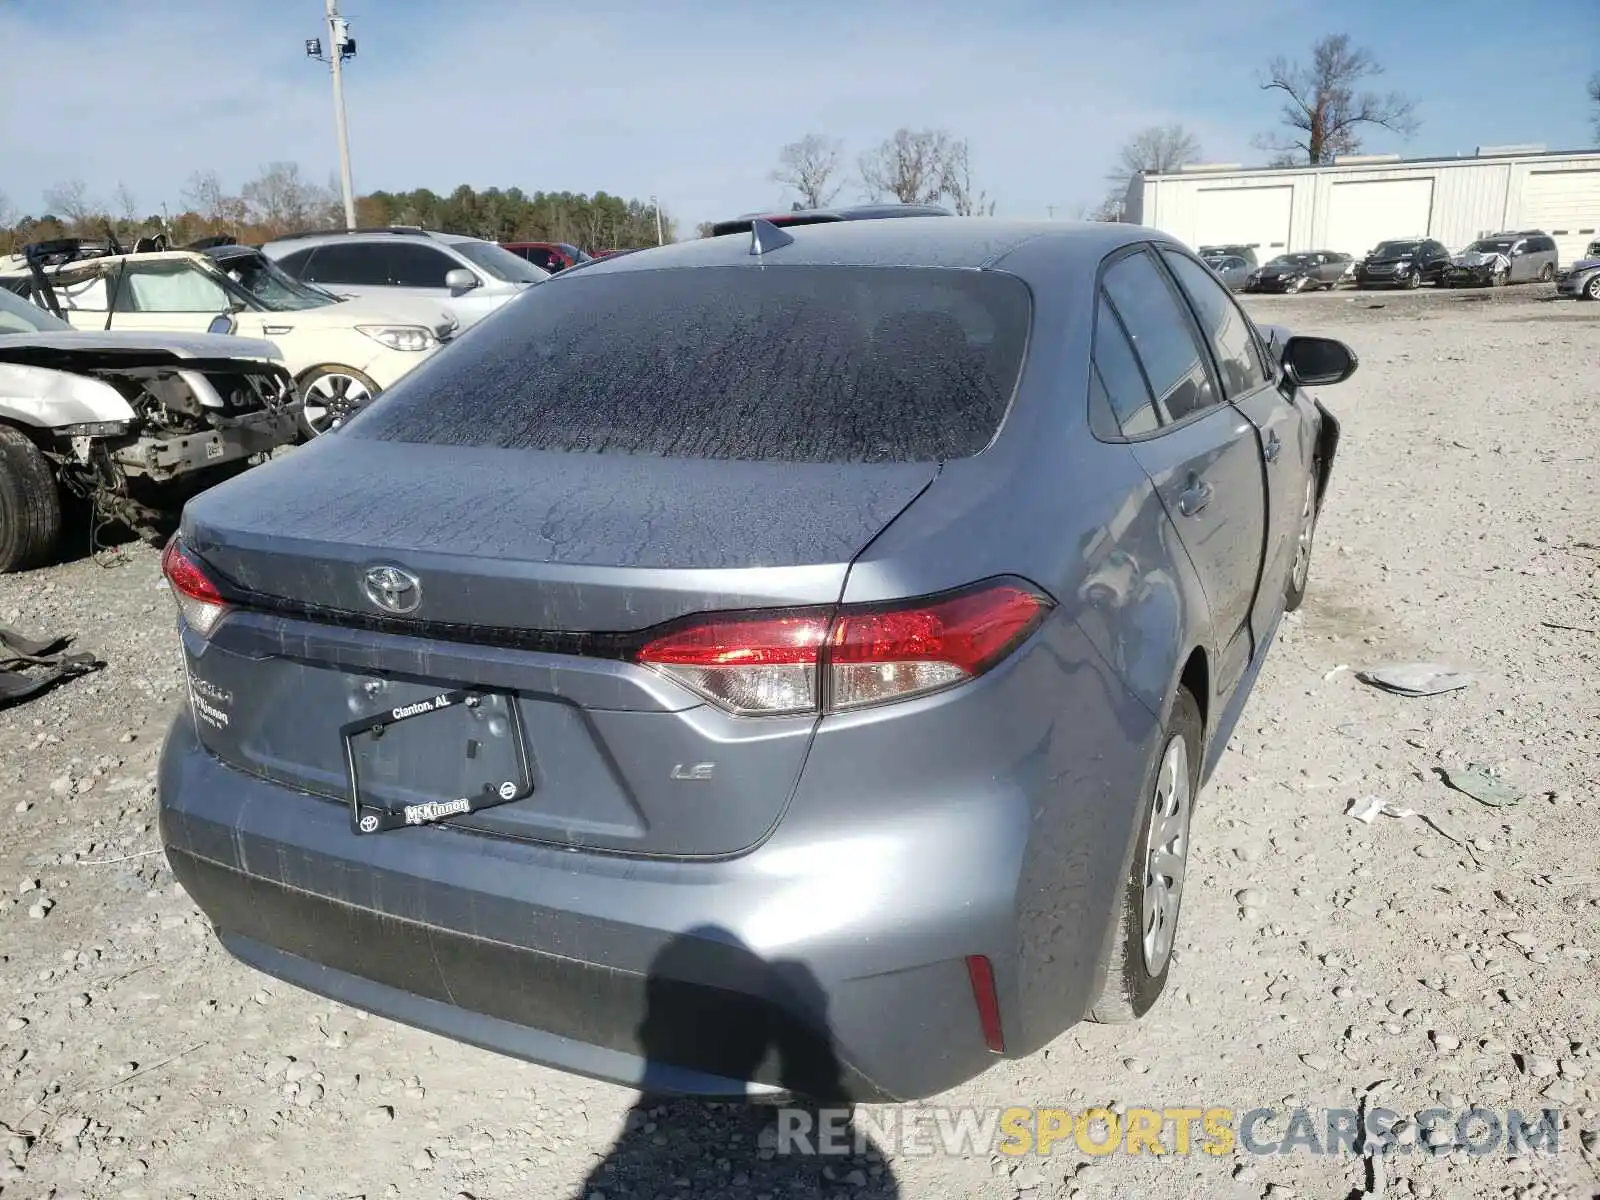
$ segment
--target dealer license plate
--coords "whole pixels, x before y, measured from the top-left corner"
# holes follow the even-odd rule
[[[465,690],[440,692],[342,726],[348,774],[351,823],[355,833],[365,834],[433,823],[521,799],[532,793],[532,774],[515,701],[508,696]]]

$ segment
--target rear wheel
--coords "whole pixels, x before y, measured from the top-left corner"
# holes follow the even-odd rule
[[[1596,274],[1590,278],[1584,287],[1581,294],[1585,298],[1592,301],[1600,301],[1600,274]]]
[[[43,565],[52,555],[60,537],[62,518],[60,495],[48,462],[39,449],[26,435],[11,427],[0,425],[0,574]]]
[[[1203,728],[1198,703],[1187,690],[1180,690],[1175,699],[1152,780],[1146,784],[1141,811],[1143,826],[1118,913],[1115,940],[1104,990],[1089,1015],[1098,1023],[1125,1023],[1139,1018],[1152,1007],[1164,989],[1170,969],[1189,856],[1191,817],[1199,785]]]
[[[322,365],[307,371],[298,381],[303,407],[298,419],[303,436],[308,440],[326,432],[338,422],[350,417],[359,407],[380,394],[381,390],[368,376],[355,369],[339,365]]]
[[[1555,274],[1554,264],[1546,263],[1542,268],[1538,277],[1540,282],[1547,283],[1553,281]]]

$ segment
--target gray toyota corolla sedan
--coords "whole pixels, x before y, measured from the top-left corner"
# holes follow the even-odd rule
[[[170,730],[160,769],[160,827],[172,868],[235,956],[268,973],[348,1004],[528,1060],[657,1091],[759,1097],[837,1089],[851,1098],[922,1098],[1041,1047],[1077,1020],[1140,1016],[1166,984],[1189,857],[1189,819],[1287,609],[1300,603],[1339,424],[1304,388],[1346,379],[1357,364],[1342,343],[1256,329],[1208,267],[1178,242],[1144,228],[948,218],[754,229],[617,258],[552,278],[464,336],[336,432],[191,501],[163,565],[178,602],[191,705]]]

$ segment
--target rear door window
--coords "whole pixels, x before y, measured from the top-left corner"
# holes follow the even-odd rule
[[[1219,402],[1201,349],[1180,300],[1148,253],[1141,251],[1118,260],[1104,273],[1103,286],[1127,331],[1154,394],[1164,423],[1179,422]]]
[[[558,451],[793,462],[937,461],[975,455],[996,437],[1021,371],[1031,315],[1031,296],[1022,281],[999,272],[851,267],[739,267],[561,274],[535,288],[412,373],[346,428],[345,435],[394,441]]]
[[[310,282],[326,284],[358,286],[380,286],[388,283],[389,271],[383,252],[385,248],[379,245],[352,243],[334,243],[318,246],[300,276]]]

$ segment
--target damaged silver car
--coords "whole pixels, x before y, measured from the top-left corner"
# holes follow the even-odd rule
[[[270,342],[224,335],[225,317],[207,335],[81,332],[39,307],[0,288],[0,574],[45,564],[56,554],[66,527],[85,519],[93,532],[116,523],[152,540],[165,537],[187,498],[245,469],[259,457],[296,440],[300,401],[277,348]]]

